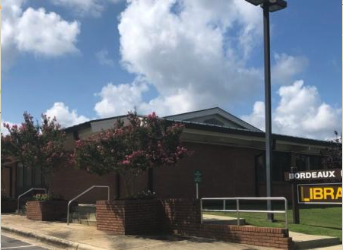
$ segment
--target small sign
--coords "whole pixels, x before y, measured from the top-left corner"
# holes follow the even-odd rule
[[[302,171],[292,173],[290,172],[285,172],[285,181],[291,181],[295,180],[299,181],[312,180],[337,180],[342,179],[341,169],[333,169],[331,170],[322,170]]]
[[[195,170],[194,175],[194,179],[195,183],[200,183],[202,180],[202,174],[200,170]]]
[[[342,183],[327,183],[323,184],[299,184],[297,190],[298,188],[298,203],[301,204],[342,204]]]

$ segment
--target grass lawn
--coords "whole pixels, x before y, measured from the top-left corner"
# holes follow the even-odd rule
[[[288,210],[288,216],[289,230],[291,231],[303,233],[307,234],[320,235],[324,235],[338,237],[342,243],[342,207],[312,207],[306,207],[302,206],[304,207],[300,207],[300,224],[292,224],[292,210]],[[264,227],[284,227],[284,214],[275,214],[276,222],[272,223],[266,221],[266,214],[252,213],[240,213],[240,217],[245,219],[247,224]],[[214,212],[206,212],[206,214],[221,215],[236,217],[236,213]]]

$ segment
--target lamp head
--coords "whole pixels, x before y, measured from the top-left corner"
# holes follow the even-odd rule
[[[281,10],[287,7],[287,2],[284,0],[245,0],[248,2],[256,6],[260,5],[262,8],[265,4],[268,7],[269,11],[269,12],[273,12]]]

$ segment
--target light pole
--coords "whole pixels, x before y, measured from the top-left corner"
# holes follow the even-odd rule
[[[254,5],[262,7],[263,11],[264,35],[264,61],[265,83],[265,133],[266,169],[266,189],[267,197],[272,197],[272,182],[271,177],[272,155],[272,149],[273,145],[272,132],[271,106],[271,76],[270,53],[270,31],[269,16],[269,12],[274,12],[283,9],[287,7],[287,2],[283,0],[245,0]],[[272,210],[272,206],[271,201],[267,201],[267,210]],[[273,222],[273,214],[268,214],[268,220]]]

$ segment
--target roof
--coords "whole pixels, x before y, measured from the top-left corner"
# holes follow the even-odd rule
[[[238,135],[249,136],[263,138],[265,137],[265,133],[262,131],[257,132],[255,131],[248,131],[244,129],[230,128],[223,126],[213,125],[208,124],[191,122],[183,121],[169,121],[172,122],[178,122],[184,124],[186,128],[193,129],[216,132],[220,133],[233,134]],[[332,141],[326,141],[315,139],[306,138],[286,135],[276,134],[273,133],[273,138],[274,140],[278,140],[286,142],[306,144],[316,146],[314,145],[321,146],[328,146],[332,145]]]
[[[186,128],[230,134],[237,135],[249,136],[261,138],[265,138],[265,133],[261,130],[233,115],[218,107],[211,108],[189,112],[168,116],[162,117],[170,123],[176,122],[184,124]],[[323,146],[327,146],[331,145],[331,142],[322,140],[305,138],[285,135],[277,134],[273,134],[273,139],[278,140],[285,141],[293,143],[299,143],[311,145]],[[207,123],[194,121],[194,119],[198,119],[200,117],[205,117],[212,115],[218,115],[229,121],[233,122],[233,124],[237,124],[237,126],[230,126],[210,124]],[[121,115],[107,118],[91,120],[80,124],[65,128],[65,131],[70,132],[84,128],[92,128],[92,123],[105,122],[111,120],[127,117],[127,115]]]
[[[200,110],[189,112],[168,116],[163,117],[168,120],[190,121],[195,120],[200,117],[202,117],[202,118],[211,116],[216,115],[231,123],[231,124],[232,125],[227,127],[240,128],[251,131],[262,132],[261,130],[250,124],[237,117],[226,111],[218,107],[213,107],[215,108],[212,108]]]

